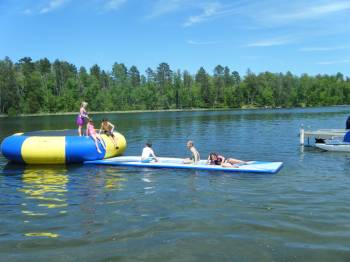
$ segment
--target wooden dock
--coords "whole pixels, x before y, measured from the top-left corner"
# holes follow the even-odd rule
[[[321,129],[313,131],[311,130],[304,130],[303,126],[300,130],[300,145],[304,145],[305,139],[306,137],[309,145],[310,143],[310,138],[325,139],[342,138],[348,130],[344,129]]]

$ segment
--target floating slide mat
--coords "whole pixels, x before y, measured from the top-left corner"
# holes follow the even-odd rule
[[[191,164],[183,164],[183,159],[177,158],[171,158],[159,157],[159,162],[143,163],[140,160],[140,156],[120,156],[122,157],[117,157],[101,160],[85,161],[84,164],[106,165],[123,166],[131,167],[152,168],[160,168],[181,169],[204,170],[210,171],[233,172],[265,173],[277,173],[281,168],[284,162],[271,162],[251,161],[246,164],[241,164],[236,167],[231,168],[214,165],[210,165],[206,164],[206,160],[201,160],[197,165]]]

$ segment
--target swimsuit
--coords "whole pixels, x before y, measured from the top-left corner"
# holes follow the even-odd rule
[[[106,135],[109,136],[114,137],[114,135],[111,131],[107,130],[103,130],[102,132]]]
[[[77,116],[76,123],[78,126],[83,126],[84,124],[84,120],[81,116],[80,114]]]
[[[77,125],[79,126],[83,126],[85,123],[85,119],[89,116],[83,112],[82,111],[81,109],[80,112],[77,117],[76,122]]]
[[[217,159],[215,160],[210,160],[210,165],[221,165],[223,162],[223,157],[221,156],[217,156]]]
[[[96,130],[95,132],[94,126],[89,124],[87,128],[88,130],[88,135],[96,135]]]
[[[149,163],[155,160],[154,157],[149,157],[145,159],[141,159],[141,162],[144,163]]]

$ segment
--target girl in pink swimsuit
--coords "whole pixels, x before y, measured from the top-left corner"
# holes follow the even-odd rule
[[[106,149],[106,148],[101,137],[96,133],[93,123],[92,119],[89,119],[87,126],[86,135],[91,137],[94,140],[96,147],[98,153],[102,153],[98,146],[98,141],[96,140],[99,140],[103,148]]]

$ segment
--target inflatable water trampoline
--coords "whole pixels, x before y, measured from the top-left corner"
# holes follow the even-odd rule
[[[111,137],[109,137],[103,134],[101,136],[106,147],[105,151],[99,142],[99,147],[102,153],[98,153],[93,139],[87,136],[78,136],[76,130],[64,130],[62,131],[39,131],[24,133],[17,133],[4,139],[1,145],[1,152],[8,160],[19,163],[34,164],[58,164],[81,163],[85,161],[100,160],[109,158],[121,155],[125,151],[127,143],[125,137],[121,134],[117,132],[113,132],[118,142],[118,148],[115,147]]]

